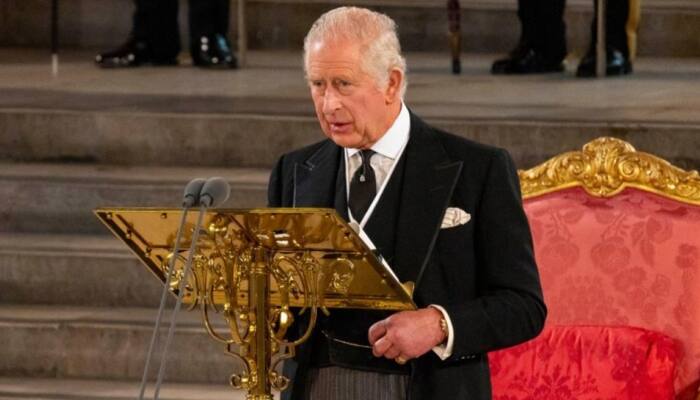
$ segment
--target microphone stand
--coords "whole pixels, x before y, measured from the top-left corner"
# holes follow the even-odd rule
[[[190,208],[198,203],[199,199],[199,195],[203,186],[206,182],[201,178],[195,178],[186,185],[183,200],[183,210],[178,227],[172,255],[169,263],[161,296],[160,304],[157,315],[154,328],[148,350],[140,388],[139,400],[143,400],[148,377],[148,373],[150,369],[150,364],[158,337],[160,332],[161,321],[165,307],[167,297],[173,276],[175,272],[175,266],[179,253],[183,228],[185,224],[188,212]],[[178,300],[181,301],[182,294],[184,290],[183,282],[186,281],[186,274],[180,284]],[[198,235],[199,225],[194,233]],[[192,249],[190,249],[190,256],[192,253]],[[196,238],[192,243],[196,243]],[[201,212],[199,221],[201,221]]]
[[[176,304],[172,314],[168,333],[161,356],[160,364],[155,389],[154,400],[158,400],[160,389],[165,372],[166,360],[170,343],[175,329],[177,316],[181,307],[187,281],[187,277],[189,276],[194,255],[203,219],[208,205],[202,202],[199,209],[198,219],[194,229],[189,250],[188,256],[180,283],[178,289],[178,294]]]
[[[154,400],[158,400],[165,370],[168,351],[176,325],[176,319],[181,307],[188,278],[191,272],[191,268],[204,216],[209,207],[214,207],[228,199],[230,192],[230,187],[223,178],[215,177],[206,180],[196,179],[187,184],[185,198],[195,190],[198,194],[196,201],[192,198],[193,202],[185,204],[185,209],[178,232],[174,251],[169,266],[168,276],[162,294],[160,307],[152,337],[141,386],[139,400],[143,400],[147,376],[154,347],[160,328],[160,321],[165,305],[166,294],[170,285],[170,280],[173,274],[183,226],[185,221],[185,215],[189,205],[199,204],[199,215],[192,236],[187,259],[183,270],[183,274],[179,284],[176,304],[171,317],[168,333],[161,356],[158,375],[154,391]]]
[[[185,223],[189,208],[185,207],[182,214],[174,245],[173,254],[170,260],[165,282],[163,288],[158,312],[148,351],[140,388],[139,400],[143,400],[147,381],[150,364],[161,325],[161,321],[165,307],[167,296],[174,272],[175,263],[179,253],[183,227]],[[179,298],[182,292],[182,288],[180,288]],[[181,283],[185,281],[184,276]],[[195,243],[194,239],[192,243]]]

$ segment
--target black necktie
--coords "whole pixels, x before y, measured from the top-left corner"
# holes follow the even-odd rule
[[[370,163],[370,158],[375,152],[372,150],[361,150],[359,153],[362,159],[362,164],[354,174],[350,182],[349,205],[353,218],[357,221],[361,221],[373,200],[376,194],[376,182],[375,173]]]

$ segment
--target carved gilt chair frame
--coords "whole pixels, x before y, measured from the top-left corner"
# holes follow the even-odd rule
[[[584,145],[582,151],[573,151],[561,154],[531,169],[518,171],[523,198],[527,199],[564,189],[575,187],[581,187],[592,196],[601,197],[612,197],[627,188],[634,188],[658,194],[681,202],[700,206],[700,176],[696,170],[686,171],[672,165],[666,160],[650,154],[638,151],[629,143],[619,139],[610,137],[600,137]]]
[[[639,152],[628,142],[613,137],[600,137],[584,145],[581,151],[571,151],[556,156],[541,164],[530,169],[518,171],[521,187],[521,192],[525,200],[566,189],[579,187],[592,196],[600,198],[611,198],[628,188],[632,188],[653,193],[679,202],[700,207],[700,174],[694,170],[687,171],[677,167],[662,158],[643,152]],[[700,391],[696,399],[700,400]]]

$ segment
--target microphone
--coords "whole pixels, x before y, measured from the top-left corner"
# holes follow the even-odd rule
[[[197,205],[199,209],[198,219],[194,227],[187,258],[183,269],[182,278],[179,284],[177,300],[171,318],[170,324],[165,342],[163,346],[158,374],[154,392],[154,400],[158,400],[166,365],[166,359],[176,324],[176,317],[181,307],[186,283],[190,273],[204,216],[207,208],[221,205],[228,199],[231,189],[229,184],[222,177],[213,177],[206,180],[199,178],[194,179],[187,184],[184,195],[183,204],[184,209],[182,222],[185,223],[184,215],[189,207]],[[142,400],[143,392],[145,385],[147,372],[152,350],[149,350],[149,357],[143,379],[143,385],[140,400]],[[154,335],[159,331],[162,308],[161,308],[158,315]],[[168,277],[172,274],[175,258],[178,253],[174,251],[174,255],[171,261],[170,271]],[[182,227],[178,232],[178,238],[176,242],[176,249],[179,244],[179,240]],[[163,297],[169,285],[169,279],[163,291]],[[160,305],[164,308],[164,297]]]
[[[200,192],[202,191],[202,188],[205,184],[206,180],[202,178],[196,178],[187,183],[184,192],[182,206],[184,208],[189,208],[194,206],[199,203]]]
[[[222,177],[211,177],[203,185],[199,194],[199,205],[207,208],[212,207],[217,207],[225,202],[230,195],[231,189],[229,184]]]
[[[184,190],[182,204],[183,209],[177,231],[172,254],[165,277],[165,282],[162,290],[160,303],[147,353],[142,379],[140,387],[139,400],[143,400],[148,379],[148,375],[152,358],[153,357],[160,330],[161,322],[166,304],[167,297],[174,272],[175,263],[180,253],[180,244],[184,226],[186,222],[189,209],[200,204],[200,195],[206,183],[210,181],[203,178],[195,178],[188,182]],[[154,399],[158,398],[164,367],[165,360],[174,325],[172,320],[168,336],[160,363],[158,381],[156,385]],[[214,189],[207,189],[208,201],[221,195],[220,183],[212,183]],[[177,309],[173,314],[171,319],[174,320],[182,300],[183,286],[181,282],[178,292]],[[186,274],[189,269],[189,263],[186,267]],[[214,197],[210,193],[215,193]],[[225,196],[228,197],[228,191]]]

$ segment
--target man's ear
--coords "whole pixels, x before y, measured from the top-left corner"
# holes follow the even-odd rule
[[[385,95],[386,104],[390,104],[401,100],[401,96],[400,93],[404,78],[403,72],[400,70],[395,68],[390,72]]]

